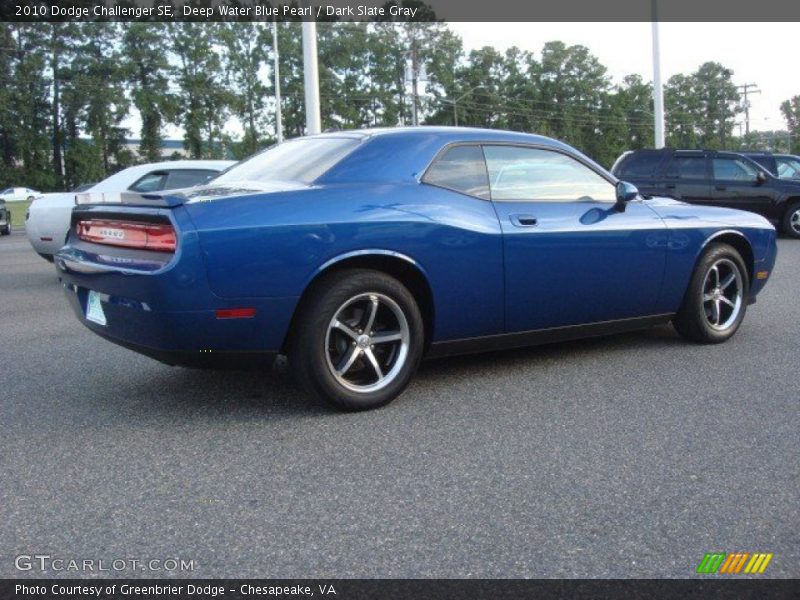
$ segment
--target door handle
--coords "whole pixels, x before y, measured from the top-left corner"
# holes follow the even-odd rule
[[[715,190],[720,191],[727,191],[727,187],[725,186],[715,186]]]
[[[537,218],[531,215],[525,214],[514,214],[509,217],[511,221],[515,226],[522,227],[531,227],[536,226],[538,222]]]
[[[676,185],[674,184],[666,184],[665,187],[667,189],[675,189],[676,187]]]

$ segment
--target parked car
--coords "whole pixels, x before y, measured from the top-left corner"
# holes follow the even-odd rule
[[[6,205],[5,200],[0,198],[0,235],[9,235],[12,229],[11,220],[11,212]]]
[[[180,188],[193,186],[205,182],[233,164],[235,161],[215,160],[204,161],[190,160],[179,160],[133,166],[112,175],[99,183],[80,186],[71,192],[45,194],[35,200],[28,209],[25,225],[27,236],[34,250],[49,261],[64,243],[70,223],[70,215],[77,202],[76,198],[80,193],[85,195],[80,197],[88,203],[119,202],[121,193],[126,191],[153,192],[171,188]]]
[[[781,179],[750,158],[738,153],[702,150],[638,150],[623,154],[612,167],[612,174],[633,183],[646,195],[669,197],[695,204],[735,208],[755,212],[778,224],[787,235],[800,239],[800,181]]]
[[[40,192],[29,188],[21,187],[11,187],[0,191],[0,197],[7,202],[24,201],[26,200],[33,201],[36,197],[41,195]]]
[[[330,133],[285,142],[238,164],[207,185],[173,194],[124,194],[120,204],[82,205],[75,208],[67,244],[56,256],[56,267],[75,315],[89,329],[115,343],[170,364],[213,366],[286,352],[302,386],[344,410],[375,408],[392,400],[406,387],[422,357],[497,349],[639,329],[671,321],[685,338],[704,343],[721,343],[733,335],[772,271],[776,255],[776,232],[766,219],[744,211],[693,206],[665,198],[643,199],[631,184],[619,181],[588,158],[561,142],[536,135],[480,129],[420,127]],[[529,184],[515,175],[530,171]]]
[[[782,179],[800,179],[800,157],[787,154],[774,154],[770,152],[744,152],[742,153],[769,170],[772,174],[777,176]]]

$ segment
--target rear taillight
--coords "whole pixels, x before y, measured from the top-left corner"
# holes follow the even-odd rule
[[[174,229],[170,224],[104,220],[82,220],[77,223],[76,228],[78,236],[82,240],[94,243],[163,252],[174,252],[176,248],[176,234]]]

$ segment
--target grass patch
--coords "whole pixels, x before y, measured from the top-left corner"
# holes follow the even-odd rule
[[[26,200],[22,201],[6,202],[6,208],[11,212],[12,220],[12,229],[24,229],[25,221],[25,215],[31,202]]]

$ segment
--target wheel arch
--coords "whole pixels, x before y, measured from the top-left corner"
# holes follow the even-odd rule
[[[398,279],[411,293],[417,302],[422,315],[425,333],[425,350],[429,346],[433,338],[435,309],[433,293],[425,270],[417,261],[406,255],[394,251],[379,249],[370,249],[350,252],[335,257],[322,264],[307,281],[293,314],[283,342],[282,351],[286,350],[290,338],[295,328],[296,319],[313,293],[315,286],[325,277],[339,271],[359,268],[379,271]]]
[[[744,261],[748,277],[748,284],[752,284],[754,276],[755,262],[755,257],[751,243],[742,232],[735,230],[724,230],[715,233],[706,239],[702,245],[701,250],[697,257],[696,261],[699,260],[704,250],[712,243],[725,243],[737,250]]]

